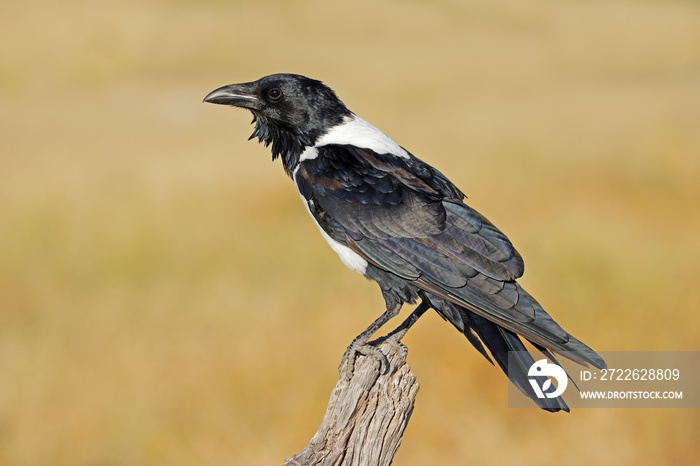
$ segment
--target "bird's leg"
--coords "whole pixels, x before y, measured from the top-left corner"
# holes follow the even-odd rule
[[[426,300],[422,300],[420,304],[416,308],[398,327],[388,334],[372,342],[373,343],[378,342],[382,342],[387,340],[391,340],[399,343],[406,333],[419,318],[430,308],[430,304]]]
[[[367,344],[369,338],[381,328],[387,322],[398,314],[401,308],[401,304],[396,304],[389,308],[352,341],[343,356],[339,370],[342,374],[344,372],[349,376],[354,369],[354,362],[357,352],[368,356],[373,355],[379,358],[382,366],[382,373],[386,372],[389,367],[389,363],[385,355],[375,347]]]
[[[401,340],[414,323],[430,308],[430,304],[424,299],[411,314],[395,329],[386,335],[367,343],[363,346],[354,350],[355,352],[359,352],[366,355],[371,354],[375,354],[379,356],[381,365],[380,369],[382,374],[386,374],[390,369],[390,364],[386,356],[379,349],[379,345],[384,342],[388,343],[394,346],[401,346]],[[351,364],[354,362],[354,354],[351,354],[352,360],[347,361],[344,359],[340,369],[342,372],[344,365],[346,370],[352,371],[353,368]],[[352,344],[346,352],[346,357],[351,350],[352,351]]]

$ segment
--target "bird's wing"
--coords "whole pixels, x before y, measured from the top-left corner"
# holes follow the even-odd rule
[[[579,353],[581,360],[600,366],[600,359],[593,351],[563,330],[515,280],[523,274],[523,261],[506,236],[480,214],[462,202],[463,195],[444,175],[415,157],[398,157],[348,145],[321,146],[316,157],[302,161],[295,175],[295,182],[320,227],[333,239],[347,246],[373,265],[411,282],[423,290],[467,309],[546,348]]]

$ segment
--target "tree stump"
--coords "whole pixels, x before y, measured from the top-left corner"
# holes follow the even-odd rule
[[[327,409],[320,427],[303,451],[285,460],[284,466],[389,466],[398,448],[414,407],[418,386],[415,376],[406,362],[407,348],[394,338],[387,338],[369,351],[357,353],[354,364],[341,363],[339,380],[331,394]],[[383,365],[377,351],[385,355],[388,368]]]

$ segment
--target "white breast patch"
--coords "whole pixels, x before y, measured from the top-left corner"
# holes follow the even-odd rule
[[[355,252],[348,247],[338,242],[329,236],[318,223],[312,213],[309,207],[308,202],[300,192],[300,196],[305,207],[324,238],[329,245],[337,254],[346,267],[359,273],[364,275],[368,265],[368,262]]]

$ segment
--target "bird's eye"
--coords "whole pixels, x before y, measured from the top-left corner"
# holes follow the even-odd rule
[[[277,88],[273,88],[268,91],[268,96],[272,101],[276,101],[280,100],[282,96],[282,92],[281,90]]]

